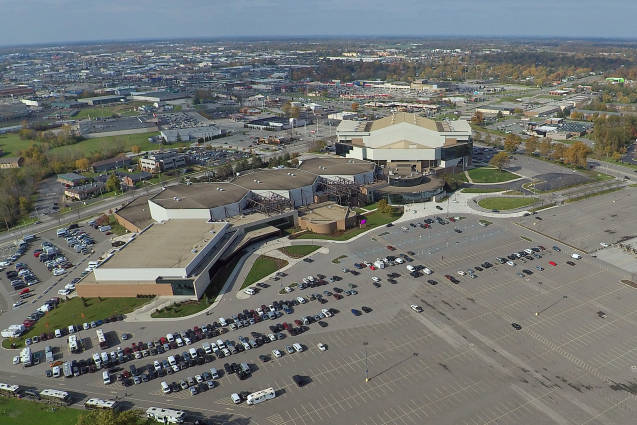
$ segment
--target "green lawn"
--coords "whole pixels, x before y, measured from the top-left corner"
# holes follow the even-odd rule
[[[24,425],[28,424],[65,425],[75,425],[80,415],[86,412],[82,410],[65,407],[53,406],[43,403],[32,401],[4,397],[0,397],[0,425]]]
[[[147,133],[142,133],[125,135],[94,138],[85,140],[75,144],[54,148],[49,151],[52,155],[63,158],[68,157],[76,157],[87,156],[96,153],[100,153],[104,147],[118,146],[122,152],[130,151],[132,146],[139,146],[142,151],[149,150],[155,150],[160,148],[159,144],[149,142],[147,138],[159,134],[158,132],[149,132]],[[189,144],[176,144],[168,145],[174,147],[183,146]]]
[[[9,133],[0,135],[0,148],[6,156],[16,156],[19,151],[26,149],[37,142],[30,140],[24,140],[20,139],[18,133]]]
[[[487,193],[500,192],[504,190],[501,188],[490,188],[484,187],[486,188],[478,187],[472,187],[470,188],[466,188],[462,189],[463,194],[464,193]]]
[[[316,233],[307,232],[302,234],[297,237],[299,239],[311,239],[334,240],[342,241],[351,239],[353,237],[368,230],[381,226],[394,221],[402,215],[402,210],[394,208],[394,210],[389,214],[381,213],[376,211],[369,213],[364,216],[367,220],[367,226],[364,228],[355,228],[339,233],[332,235],[314,234]]]
[[[476,183],[496,183],[509,181],[518,178],[519,176],[504,170],[498,170],[494,168],[484,167],[480,167],[468,171],[470,178]]]
[[[289,263],[285,260],[276,258],[265,255],[262,255],[257,258],[247,276],[241,288],[242,289],[258,281],[276,271],[284,267]]]
[[[86,307],[83,303],[80,297],[75,297],[67,301],[62,301],[57,308],[49,312],[36,323],[31,330],[19,338],[4,338],[1,345],[6,348],[10,347],[11,343],[15,343],[17,348],[24,346],[24,339],[47,332],[52,332],[58,328],[65,328],[72,324],[78,324],[106,318],[116,314],[126,314],[136,309],[149,302],[152,298],[100,298],[85,298]]]
[[[488,197],[490,198],[485,198],[478,201],[478,205],[483,208],[489,209],[504,210],[509,210],[519,208],[526,206],[531,205],[537,202],[539,198],[531,197]]]
[[[134,110],[134,105],[128,104],[114,104],[116,105],[104,106],[99,106],[84,108],[80,109],[77,114],[71,117],[76,120],[85,120],[89,118],[93,119],[98,118],[108,118],[116,114],[123,116],[133,116],[140,115],[140,112]]]
[[[296,259],[304,257],[321,247],[317,245],[292,245],[285,247],[279,248],[279,252],[280,251],[292,258],[296,258]]]

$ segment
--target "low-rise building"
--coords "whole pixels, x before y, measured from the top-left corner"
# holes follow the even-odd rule
[[[161,131],[161,136],[167,143],[195,141],[201,140],[205,141],[220,137],[223,133],[219,128],[213,125],[208,126],[194,127],[188,128],[170,129]]]
[[[141,117],[124,117],[122,118],[88,120],[80,121],[77,128],[79,133],[82,137],[91,138],[114,136],[119,135],[143,133],[149,132],[158,131],[156,119],[149,119]]]
[[[76,173],[67,173],[63,174],[57,174],[57,182],[58,182],[68,187],[72,187],[81,185],[87,182],[88,178],[80,174]]]
[[[122,177],[121,181],[124,186],[133,187],[138,183],[142,181],[147,180],[152,178],[152,174],[148,172],[144,171],[139,171],[141,172],[127,174]]]
[[[153,173],[165,171],[174,169],[186,166],[188,162],[186,155],[171,151],[167,152],[160,152],[148,155],[149,156],[140,159],[139,164],[142,171]]]
[[[79,200],[84,200],[86,199],[102,193],[105,191],[105,183],[101,182],[93,182],[83,185],[74,187],[70,187],[65,189],[64,194],[67,198]]]
[[[119,168],[126,167],[132,163],[129,157],[122,156],[115,157],[99,161],[93,163],[91,166],[92,171],[98,173],[115,169]]]
[[[22,157],[0,157],[0,169],[18,168],[22,167],[22,166],[24,162],[24,158]]]

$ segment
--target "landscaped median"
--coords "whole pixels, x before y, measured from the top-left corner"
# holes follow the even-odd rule
[[[489,167],[480,167],[469,170],[468,173],[473,183],[499,183],[514,180],[521,177],[517,175],[504,170],[499,170],[495,168]]]
[[[480,207],[491,210],[510,210],[525,207],[534,204],[540,200],[534,197],[487,197],[482,199],[477,202]]]
[[[101,320],[114,316],[128,313],[146,304],[153,299],[152,297],[134,298],[87,298],[75,297],[67,301],[61,300],[56,308],[48,312],[36,322],[34,326],[26,333],[18,338],[4,338],[1,345],[5,348],[12,348],[11,343],[15,344],[14,348],[20,348],[24,346],[25,339],[35,336],[39,336],[45,333],[52,333],[57,329],[66,329],[70,325],[77,325],[86,322]]]
[[[289,257],[297,259],[302,258],[310,254],[321,247],[317,245],[293,245],[284,247],[278,249]]]
[[[284,267],[289,263],[285,260],[264,255],[260,255],[255,261],[246,278],[241,287],[243,289]]]

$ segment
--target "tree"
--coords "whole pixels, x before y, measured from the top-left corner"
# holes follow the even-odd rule
[[[75,161],[75,165],[76,169],[83,171],[88,169],[90,164],[88,159],[86,158],[80,158]]]
[[[564,150],[564,162],[567,164],[574,165],[581,168],[585,168],[587,163],[587,159],[588,155],[592,152],[590,148],[585,144],[583,142],[577,141]]]
[[[496,118],[498,119],[502,119],[503,117],[503,115],[502,111],[498,111],[497,115],[496,113]]]
[[[612,159],[617,162],[621,161],[622,157],[622,154],[618,152],[614,152],[612,155]]]
[[[516,152],[521,143],[521,140],[515,134],[509,133],[506,137],[504,141],[504,150],[510,153],[512,153]]]
[[[93,410],[81,415],[77,420],[76,425],[141,425],[147,422],[141,418],[139,411],[131,410],[119,412],[110,410]]]
[[[507,166],[510,160],[509,154],[505,152],[498,152],[493,156],[489,162],[489,164],[493,166],[499,170],[501,170]]]
[[[471,120],[472,123],[478,125],[482,125],[484,121],[484,116],[482,112],[476,111]]]
[[[544,158],[548,158],[550,154],[552,149],[552,145],[551,140],[550,138],[545,138],[540,142],[538,147],[539,149],[540,156]]]
[[[140,153],[141,149],[139,146],[135,145],[134,144],[131,148],[131,151],[136,154]]]
[[[351,105],[351,110],[354,112],[358,112],[359,108],[359,103],[355,102],[354,101]]]
[[[107,180],[106,183],[105,187],[107,192],[118,191],[119,191],[121,187],[119,178],[114,174],[111,174]]]
[[[388,214],[392,212],[392,207],[388,203],[386,199],[381,199],[380,201],[379,199],[377,206],[377,210],[381,213],[383,213]]]
[[[555,143],[554,145],[553,143],[553,150],[551,154],[551,159],[555,160],[556,161],[562,161],[563,157],[564,157],[565,147],[563,144],[559,143]]]
[[[526,140],[525,143],[525,151],[528,155],[532,155],[538,147],[538,140],[536,136],[532,136]]]

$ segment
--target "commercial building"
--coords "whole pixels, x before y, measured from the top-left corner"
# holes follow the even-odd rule
[[[137,235],[77,286],[78,295],[87,297],[152,295],[201,297],[218,269],[250,242],[279,233],[281,228],[299,225],[316,232],[327,233],[342,231],[360,224],[360,219],[351,205],[359,205],[366,187],[374,184],[377,167],[372,162],[339,158],[320,157],[303,160],[299,168],[265,169],[248,171],[228,182],[174,184],[165,188],[157,194],[139,197],[115,212],[118,222]]]
[[[98,173],[129,166],[131,162],[130,158],[123,156],[119,156],[95,162],[91,164],[91,168],[93,172]]]
[[[91,106],[104,105],[104,104],[117,103],[125,101],[126,97],[117,95],[105,95],[107,96],[102,96],[83,98],[77,99],[78,103]]]
[[[152,92],[133,92],[129,97],[130,100],[138,101],[142,101],[154,103],[164,102],[187,98],[188,96],[187,94],[180,92],[156,91]]]
[[[140,168],[143,171],[154,173],[166,171],[185,166],[188,163],[186,155],[171,151],[159,152],[151,154],[146,157],[140,158],[139,162]]]
[[[263,118],[250,121],[244,124],[244,127],[254,129],[260,130],[275,131],[286,130],[297,127],[302,127],[308,123],[308,119],[302,119],[278,117],[274,116],[274,117]]]
[[[74,173],[66,173],[57,175],[57,182],[58,182],[68,187],[78,186],[83,184],[88,181],[88,178],[80,174]]]
[[[207,126],[164,130],[161,131],[161,136],[167,143],[195,141],[202,140],[210,140],[221,136],[222,132],[218,127],[211,125]]]
[[[65,188],[64,193],[65,197],[72,199],[79,200],[83,200],[94,196],[105,191],[105,183],[101,182],[92,182],[84,185]]]
[[[152,178],[152,174],[144,171],[139,171],[141,172],[125,174],[121,179],[122,185],[129,187],[134,187],[138,183]]]
[[[141,117],[123,117],[123,118],[88,120],[80,121],[77,128],[80,135],[87,138],[92,138],[131,134],[144,133],[148,132],[159,131],[156,120],[145,119]]]
[[[384,169],[398,168],[415,172],[435,173],[452,170],[456,167],[470,164],[472,148],[472,132],[467,120],[447,121],[435,121],[410,113],[401,112],[373,121],[353,121],[345,120],[340,123],[337,129],[336,153],[343,157],[372,161]]]

